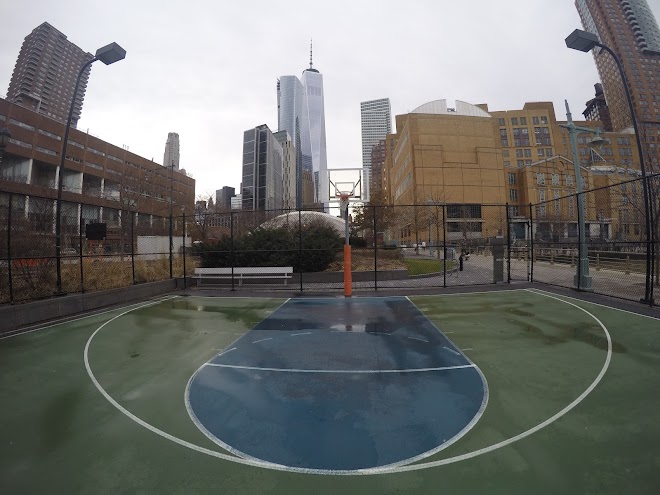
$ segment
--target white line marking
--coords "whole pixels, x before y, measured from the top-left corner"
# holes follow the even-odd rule
[[[0,337],[1,340],[38,331],[73,322],[117,311],[121,311],[127,308],[139,305],[144,303],[135,303],[115,308],[92,313],[87,315],[69,319],[66,318],[60,319],[45,326],[38,326],[34,328],[29,328],[4,336]],[[150,302],[159,302],[181,297],[181,296],[176,295],[162,298],[160,297],[156,300],[150,300]]]
[[[218,357],[222,356],[232,351],[237,350],[237,348],[235,347],[228,349],[216,355],[213,359],[217,358]]]
[[[270,338],[266,338],[262,339],[252,342],[254,344],[265,341],[271,340],[273,339],[271,336]]]
[[[326,373],[349,374],[368,374],[391,373],[409,373],[439,371],[472,368],[476,366],[475,364],[460,365],[445,367],[406,369],[363,370],[339,370],[317,369],[303,369],[281,368],[256,367],[236,365],[210,363],[206,363],[204,366],[247,370],[298,373]]]
[[[429,343],[429,341],[421,338],[408,336],[407,338],[427,343]]]
[[[528,430],[503,441],[499,442],[478,450],[464,454],[436,461],[404,466],[392,469],[387,469],[378,473],[384,473],[405,472],[441,466],[473,458],[509,445],[522,439],[527,437],[551,424],[569,412],[579,404],[593,391],[603,378],[609,366],[612,355],[612,342],[611,337],[605,325],[594,315],[588,311],[574,304],[556,297],[539,293],[538,295],[556,300],[570,305],[591,316],[600,326],[603,330],[606,336],[608,344],[608,348],[605,361],[601,370],[589,387],[572,402],[554,415],[532,428]]]
[[[660,318],[652,316],[642,314],[631,311],[620,309],[615,307],[611,307],[606,305],[584,300],[570,296],[561,294],[557,294],[547,291],[540,289],[534,288],[529,289],[520,289],[527,291],[531,293],[537,293],[543,295],[551,294],[555,296],[562,297],[573,300],[588,304],[594,305],[605,308],[622,312],[638,316],[656,320],[660,320]]]
[[[313,333],[311,332],[306,332],[302,333],[290,334],[291,337],[296,336],[305,335],[309,335]]]
[[[460,353],[452,349],[445,346],[443,346],[443,348],[456,355],[460,355]]]
[[[235,463],[251,466],[287,472],[295,472],[308,474],[355,475],[367,475],[406,472],[431,468],[466,460],[502,448],[526,437],[544,428],[568,413],[587,397],[601,381],[609,366],[612,354],[612,343],[610,334],[604,324],[590,312],[576,305],[558,298],[539,293],[539,296],[548,297],[573,306],[586,313],[598,322],[607,337],[608,345],[607,357],[603,366],[597,377],[587,389],[571,403],[554,415],[538,425],[516,436],[481,449],[461,455],[430,462],[408,465],[398,465],[356,470],[324,470],[297,468],[266,462],[255,459],[246,459],[225,454],[196,445],[162,431],[137,417],[122,406],[107,393],[96,379],[89,364],[88,354],[90,345],[96,334],[110,322],[142,306],[132,309],[114,317],[103,324],[91,335],[86,344],[84,352],[84,360],[88,375],[99,392],[118,410],[138,424],[158,435],[180,445],[200,453]],[[202,365],[191,377],[187,384],[184,396],[188,413],[200,430],[204,432],[205,428],[198,422],[190,407],[188,396],[190,384],[199,371],[206,365]],[[482,415],[488,400],[488,389],[487,388],[480,412]],[[478,419],[476,415],[472,422],[461,433],[466,432],[475,424]],[[439,448],[444,448],[459,439],[455,437],[444,444]],[[476,364],[475,369],[479,372],[485,383],[485,377]],[[217,444],[218,440],[207,432],[207,436]],[[407,460],[403,462],[416,462],[413,460]],[[430,455],[436,452],[431,451]]]
[[[446,335],[449,334],[453,334],[456,332],[452,331],[443,331],[442,333]]]
[[[472,348],[463,348],[462,351],[471,351],[474,349]]]

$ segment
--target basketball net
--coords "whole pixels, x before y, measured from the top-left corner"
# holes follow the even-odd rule
[[[338,195],[340,199],[340,210],[341,218],[346,218],[348,214],[348,208],[350,196],[350,194],[344,193],[343,193],[338,194]]]

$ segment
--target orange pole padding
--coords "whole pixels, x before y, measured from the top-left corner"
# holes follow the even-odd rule
[[[352,267],[351,258],[351,247],[349,244],[345,244],[344,247],[344,293],[345,297],[352,297],[352,272],[351,265]]]

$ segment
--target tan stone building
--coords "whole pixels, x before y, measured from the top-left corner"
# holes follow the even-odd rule
[[[506,209],[486,206],[509,204],[509,215],[514,225],[512,232],[514,239],[527,239],[530,235],[547,240],[571,240],[577,238],[577,204],[575,200],[576,180],[568,131],[559,125],[552,102],[527,103],[519,110],[489,112],[487,105],[472,105],[458,100],[454,108],[448,108],[446,100],[437,100],[419,107],[409,114],[396,116],[396,133],[386,138],[382,189],[389,204],[397,206],[402,214],[396,216],[399,225],[390,235],[402,243],[412,243],[421,239],[432,239],[437,236],[422,207],[405,214],[404,205],[446,204],[446,236],[451,241],[486,238],[501,234],[506,227]],[[608,132],[601,135],[610,142],[595,150],[588,146],[594,134],[583,133],[577,134],[578,156],[585,191],[604,185],[629,180],[638,176],[639,160],[633,134]],[[590,193],[585,196],[587,235],[610,239],[623,231],[611,205],[602,203],[603,194]],[[601,122],[575,122],[579,126],[602,130]],[[626,229],[633,235],[640,230],[632,225]],[[632,213],[626,217],[631,225],[635,219]],[[641,187],[635,193],[641,197]],[[527,221],[531,215],[535,222]]]

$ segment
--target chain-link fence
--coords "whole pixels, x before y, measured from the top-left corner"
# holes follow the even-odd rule
[[[434,288],[534,281],[651,303],[659,278],[658,248],[660,177],[649,176],[647,189],[640,178],[565,196],[550,190],[544,194],[554,200],[525,205],[442,204],[431,202],[421,205],[350,205],[348,225],[352,250],[352,278],[354,291],[411,288]],[[56,248],[55,199],[0,192],[0,218],[5,228],[0,228],[0,302],[22,302],[60,294],[125,287],[134,284],[188,276],[188,283],[230,290],[343,291],[343,251],[346,223],[335,211],[296,210],[201,212],[191,215],[151,215],[104,206],[62,202],[59,269]],[[102,225],[105,234],[97,241],[93,233]],[[655,214],[646,217],[645,197]]]

